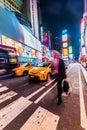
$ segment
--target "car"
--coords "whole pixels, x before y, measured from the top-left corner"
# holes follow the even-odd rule
[[[30,69],[29,74],[29,78],[31,79],[44,80],[48,80],[48,79],[51,75],[52,71],[51,62],[42,62],[38,64],[36,64],[38,65]]]
[[[27,76],[29,74],[29,70],[34,66],[35,66],[35,64],[29,63],[25,63],[23,64],[19,67],[15,68],[12,70],[15,76]]]
[[[20,65],[18,63],[12,64],[7,62],[6,58],[0,58],[0,77],[4,75],[9,75],[7,74],[13,75],[12,70],[14,68],[18,67]]]

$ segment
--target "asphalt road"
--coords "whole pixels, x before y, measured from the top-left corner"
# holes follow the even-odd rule
[[[56,84],[55,80],[42,82],[38,81],[29,81],[28,75],[27,77],[21,77],[9,78],[4,80],[0,80],[0,130],[87,130],[87,85],[81,70],[79,64],[75,63],[70,65],[67,71],[67,78],[69,82],[70,86],[70,90],[71,94],[68,96],[63,93],[62,97],[63,101],[63,103],[59,106],[57,106],[57,95]]]

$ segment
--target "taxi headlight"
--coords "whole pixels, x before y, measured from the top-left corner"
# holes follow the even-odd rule
[[[17,70],[15,71],[20,72],[22,70]]]

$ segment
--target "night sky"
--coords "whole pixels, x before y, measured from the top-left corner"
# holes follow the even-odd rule
[[[80,41],[79,43],[80,35],[80,22],[83,14],[84,6],[83,7],[84,3],[83,4],[84,0],[40,0],[40,5],[42,13],[43,19],[48,25],[49,26],[47,26],[49,30],[50,30],[54,37],[58,37],[61,38],[61,34],[63,29],[67,29],[68,31],[69,36],[70,34],[71,40],[71,44],[72,44],[74,48],[74,52],[77,57],[79,54],[79,49],[78,49],[80,46]]]

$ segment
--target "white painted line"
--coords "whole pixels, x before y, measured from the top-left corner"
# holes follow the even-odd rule
[[[80,109],[81,123],[81,127],[82,127],[86,130],[87,130],[87,118],[85,106],[83,94],[82,82],[81,81],[80,66],[79,69],[79,85],[80,99]]]
[[[41,107],[38,107],[37,109],[33,114],[25,123],[20,130],[56,130],[57,128],[57,127],[59,120],[60,117],[56,115]]]
[[[45,85],[46,87],[50,85],[54,80],[55,82],[55,79],[54,79]]]
[[[66,74],[68,74],[73,67],[73,65],[71,66],[67,69]]]
[[[44,93],[37,99],[33,102],[36,103],[37,103],[49,92],[58,84],[56,83]]]
[[[20,130],[39,130],[39,126],[45,117],[47,113],[47,110],[43,109],[42,107],[38,107],[34,113],[32,115],[26,122]]]
[[[7,90],[9,89],[5,86],[4,86],[0,88],[0,92],[2,92]]]
[[[46,87],[52,83],[55,79],[54,79],[48,83],[44,86],[39,89],[28,96],[26,97],[28,100],[32,97],[34,96],[45,88],[46,85]]]
[[[13,91],[9,91],[11,92],[8,92],[4,94],[0,95],[0,103],[1,103],[9,99],[10,99],[16,95],[17,95],[17,93]]]
[[[83,66],[81,64],[80,66],[82,71],[86,82],[87,84],[87,72]]]
[[[3,84],[0,84],[0,88],[2,85]]]
[[[45,88],[44,86],[42,87],[28,96],[25,98],[29,99],[34,96]]]
[[[29,83],[25,83],[25,84],[18,86],[19,88],[29,85]]]
[[[60,118],[59,116],[52,113],[48,111],[47,115],[46,116],[41,125],[39,130],[57,130],[57,126]]]
[[[9,123],[13,120],[21,113],[29,106],[33,103],[31,102],[30,101],[25,99],[26,98],[21,97],[15,101],[4,108],[0,110],[0,130],[4,129]]]

